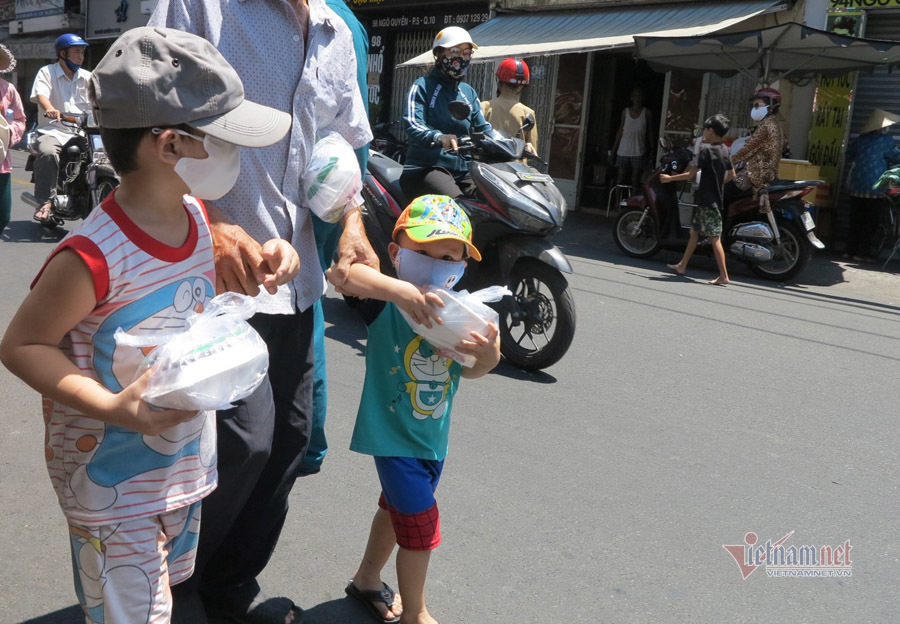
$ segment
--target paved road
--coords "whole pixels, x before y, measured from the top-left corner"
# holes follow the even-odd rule
[[[707,286],[714,264],[699,258],[688,279],[666,275],[663,262],[676,260],[674,253],[639,262],[621,256],[613,247],[604,218],[574,213],[559,239],[576,270],[571,282],[578,311],[577,341],[562,362],[543,373],[529,375],[504,365],[485,379],[464,383],[456,405],[450,457],[438,495],[445,541],[433,557],[429,584],[430,606],[443,623],[634,622],[898,622],[898,429],[895,423],[900,321],[900,278],[819,257],[797,283],[783,286],[760,282],[736,266],[733,285],[723,288]],[[333,449],[321,475],[299,481],[280,546],[263,578],[271,593],[290,595],[308,608],[311,624],[363,624],[371,620],[343,598],[343,585],[359,560],[378,492],[371,460],[346,451],[362,378],[364,329],[337,298],[326,298],[331,400],[329,431]],[[4,436],[0,437],[0,542],[5,550],[0,575],[0,622],[76,622],[66,532],[42,463],[39,398],[4,371],[0,371]],[[743,545],[748,531],[773,542],[794,531],[786,544],[815,546],[851,544],[852,578],[770,578],[758,568],[745,580],[724,545]],[[0,300],[0,326],[4,326],[53,241],[39,237],[24,208],[17,205],[12,226],[0,245],[0,269],[7,293]]]

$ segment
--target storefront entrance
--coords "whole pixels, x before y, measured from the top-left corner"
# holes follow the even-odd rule
[[[638,86],[644,91],[644,106],[652,113],[652,122],[648,128],[654,146],[660,130],[660,120],[663,110],[666,75],[653,71],[642,61],[637,61],[627,52],[614,53],[598,52],[593,54],[593,70],[589,71],[586,91],[593,95],[586,104],[586,119],[582,145],[578,152],[581,163],[578,180],[578,204],[583,207],[605,208],[610,189],[616,180],[616,171],[612,164],[616,155],[611,153],[620,124],[622,111],[629,106],[631,91]],[[648,157],[648,163],[656,159],[655,149]]]

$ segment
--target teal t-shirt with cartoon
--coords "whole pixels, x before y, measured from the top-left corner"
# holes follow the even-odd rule
[[[452,401],[459,384],[462,366],[450,358],[439,355],[429,343],[411,329],[394,304],[367,300],[360,310],[368,326],[365,382],[350,447],[354,451],[375,456],[408,457],[430,460],[443,460],[447,453]]]

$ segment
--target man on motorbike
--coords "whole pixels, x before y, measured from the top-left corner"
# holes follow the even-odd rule
[[[430,193],[455,197],[465,194],[459,184],[468,174],[467,162],[457,151],[459,138],[473,131],[494,135],[491,125],[486,121],[475,89],[463,81],[473,52],[477,48],[468,32],[463,28],[453,26],[442,29],[435,37],[432,49],[435,60],[434,67],[429,74],[415,81],[409,91],[403,121],[408,137],[406,165],[415,168],[405,172],[400,181],[404,191],[410,198]],[[448,104],[455,100],[465,101],[471,108],[468,118],[460,120],[453,117],[448,109]]]
[[[59,36],[55,43],[57,61],[41,68],[37,73],[30,97],[31,102],[38,104],[39,137],[37,143],[40,152],[34,163],[35,198],[42,203],[33,216],[36,221],[43,222],[49,220],[51,212],[51,202],[56,193],[60,152],[62,147],[73,135],[63,126],[53,123],[65,114],[80,115],[91,110],[88,98],[88,84],[92,73],[80,68],[84,61],[87,42],[77,35],[69,33]]]
[[[497,68],[496,75],[498,80],[497,95],[494,99],[482,103],[482,111],[485,119],[494,128],[509,137],[519,137],[526,141],[526,150],[537,155],[537,139],[538,135],[537,124],[527,131],[522,129],[528,114],[535,118],[535,111],[519,102],[521,95],[530,81],[530,70],[524,60],[511,57],[503,60]]]
[[[769,87],[765,87],[757,90],[750,98],[751,106],[750,116],[758,125],[755,131],[732,157],[734,163],[743,162],[744,167],[737,166],[734,182],[725,186],[726,206],[730,198],[741,191],[752,190],[755,197],[759,196],[761,212],[766,213],[770,211],[768,195],[765,191],[768,184],[778,177],[778,164],[782,155],[784,136],[776,117],[781,101],[781,92]]]

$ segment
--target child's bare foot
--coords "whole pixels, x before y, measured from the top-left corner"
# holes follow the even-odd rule
[[[681,264],[667,264],[666,266],[675,273],[679,275],[683,275],[685,271],[686,270],[679,265]]]
[[[379,617],[385,622],[401,622],[400,616],[403,611],[402,604],[399,593],[394,592],[389,586],[379,580],[380,587],[374,584],[366,583],[352,578],[345,589],[345,593],[350,597],[355,599],[365,606],[370,613]]]
[[[708,282],[709,284],[714,285],[725,285],[731,282],[728,278],[724,278],[720,276],[720,277],[717,278]]]
[[[421,613],[414,615],[411,613],[406,613],[398,620],[400,624],[440,624],[437,620],[432,617],[428,611],[423,609]]]

